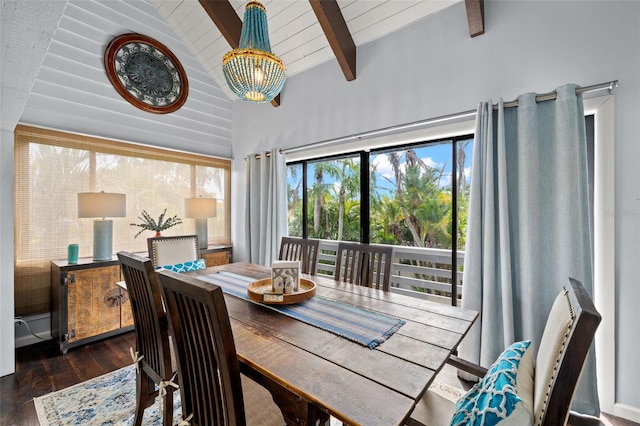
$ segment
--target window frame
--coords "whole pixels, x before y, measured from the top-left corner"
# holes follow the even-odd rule
[[[447,143],[451,145],[452,160],[451,173],[451,187],[455,189],[455,197],[452,193],[451,208],[456,220],[452,218],[451,265],[451,304],[456,307],[458,303],[457,283],[458,279],[458,237],[458,224],[457,161],[456,156],[458,143],[474,139],[474,133],[465,133],[406,143],[394,143],[370,149],[356,149],[323,156],[305,158],[286,162],[286,167],[300,165],[302,170],[302,238],[308,238],[308,198],[307,185],[308,181],[307,164],[325,161],[333,161],[356,156],[360,159],[360,242],[369,244],[371,239],[370,206],[370,157],[378,153],[407,150],[412,148]]]

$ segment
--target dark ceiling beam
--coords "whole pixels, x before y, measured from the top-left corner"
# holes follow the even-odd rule
[[[201,5],[229,44],[233,50],[238,48],[241,36],[242,28],[242,21],[235,11],[235,10],[228,0],[199,0]],[[280,105],[280,95],[277,95],[270,103],[276,107]]]
[[[475,37],[484,34],[484,0],[465,0],[466,11],[470,36]]]
[[[356,77],[356,47],[336,0],[309,0],[311,6],[323,30],[344,74],[347,81],[353,81]]]

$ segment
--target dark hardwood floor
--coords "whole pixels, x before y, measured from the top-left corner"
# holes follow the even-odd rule
[[[16,373],[0,378],[0,426],[39,426],[33,399],[53,391],[59,390],[123,367],[132,363],[128,348],[136,346],[134,332],[124,334],[69,350],[66,355],[62,355],[53,340],[17,349],[16,354]],[[589,425],[618,426],[640,426],[640,424],[604,414],[599,421],[583,422],[570,424],[570,426]],[[453,369],[448,366],[439,374],[439,379],[453,385],[469,388],[469,383],[460,380]]]
[[[53,391],[59,390],[131,364],[132,362],[128,347],[135,347],[135,336],[132,331],[121,335],[69,350],[66,355],[62,355],[52,340],[25,347],[16,350],[16,373],[0,378],[0,426],[39,426],[33,399]]]

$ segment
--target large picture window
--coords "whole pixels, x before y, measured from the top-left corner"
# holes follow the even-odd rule
[[[466,219],[473,145],[473,136],[467,135],[459,137],[366,151],[347,153],[332,157],[309,159],[288,164],[289,235],[333,241],[359,241],[365,243],[395,245],[397,263],[394,267],[392,281],[395,290],[406,290],[415,294],[420,293],[433,299],[455,304],[459,302],[459,286],[461,282],[466,230]]]
[[[194,219],[184,218],[184,199],[191,197],[214,197],[217,201],[217,217],[208,219],[208,244],[230,244],[230,160],[221,159],[23,126],[18,126],[15,133],[15,303],[16,315],[29,315],[50,311],[50,259],[65,259],[69,243],[78,243],[80,257],[92,257],[93,220],[77,217],[77,193],[82,192],[113,192],[126,194],[127,217],[113,218],[113,251],[147,252],[146,238],[154,236],[153,232],[147,231],[134,238],[141,229],[130,225],[138,222],[143,209],[156,219],[166,210],[166,216],[177,215],[183,223],[163,232],[163,235],[195,234]]]

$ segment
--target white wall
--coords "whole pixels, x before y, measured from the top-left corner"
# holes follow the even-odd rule
[[[0,186],[0,343],[0,377],[14,372],[15,359],[13,345],[14,337],[14,298],[13,199],[13,129],[18,120],[23,109],[52,35],[65,5],[65,1],[49,2],[43,5],[36,2],[23,2],[18,8],[18,2],[3,0],[0,4]]]
[[[69,0],[50,43],[19,119],[21,123],[167,148],[172,148],[228,158],[231,154],[231,102],[149,2],[138,0]],[[106,74],[103,63],[105,48],[114,36],[135,32],[154,38],[171,50],[185,69],[189,88],[187,100],[181,108],[170,114],[153,114],[135,107],[126,101],[115,91]]]
[[[241,194],[233,200],[232,208],[237,218],[244,217],[244,158],[247,154],[276,147],[287,148],[380,128],[473,109],[479,101],[502,98],[509,101],[526,92],[548,92],[565,83],[575,83],[583,86],[619,79],[621,85],[615,92],[615,205],[606,208],[616,215],[615,251],[615,277],[610,277],[617,296],[616,401],[627,416],[640,422],[640,395],[637,391],[640,375],[636,362],[640,347],[637,308],[640,304],[640,261],[640,177],[638,173],[640,128],[640,2],[612,1],[488,1],[485,9],[485,34],[472,40],[468,35],[464,5],[460,3],[413,25],[358,49],[356,81],[346,82],[336,62],[332,61],[291,78],[286,82],[280,108],[236,102],[234,106],[233,127],[234,158],[232,194]],[[237,219],[233,224],[234,261],[245,259],[244,222]]]
[[[0,202],[0,295],[0,342],[13,342],[15,330],[13,320],[14,316],[13,279],[14,275],[13,224],[13,133],[0,128],[0,177],[2,184],[0,188],[0,200],[11,200],[11,202]],[[0,351],[0,377],[14,372],[15,356],[12,345],[2,344]]]

